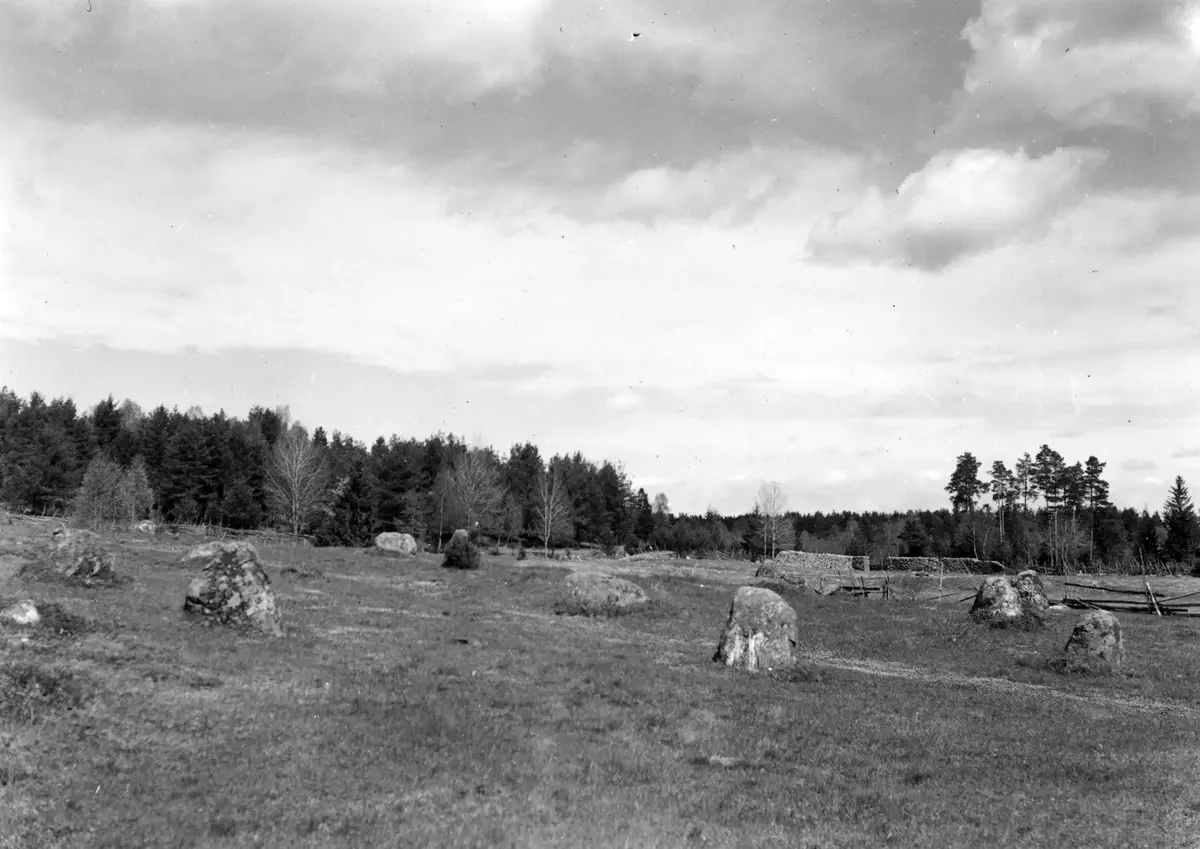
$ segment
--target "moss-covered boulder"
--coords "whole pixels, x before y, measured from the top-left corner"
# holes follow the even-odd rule
[[[263,567],[253,546],[247,542],[211,542],[194,548],[183,558],[185,563],[200,568],[200,574],[190,583],[184,602],[185,612],[206,617],[223,625],[252,628],[272,636],[281,636],[280,617],[270,580]]]

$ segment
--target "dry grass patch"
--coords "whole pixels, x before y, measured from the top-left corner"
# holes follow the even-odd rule
[[[37,744],[24,743],[14,793],[0,799],[0,825],[36,846],[598,846],[897,846],[1188,845],[1200,806],[1194,775],[1200,742],[1193,717],[1114,709],[1094,719],[1072,704],[1015,692],[979,691],[808,665],[775,676],[738,674],[710,661],[736,583],[655,574],[642,586],[672,606],[662,614],[586,620],[551,615],[565,576],[561,568],[490,557],[475,571],[442,570],[436,554],[396,561],[349,552],[280,548],[263,553],[273,563],[325,570],[322,606],[282,604],[285,639],[184,628],[178,607],[190,573],[158,552],[128,549],[122,555],[135,582],[126,593],[64,588],[50,600],[92,624],[79,638],[47,640],[24,661],[38,668],[21,672],[44,694],[69,694],[71,681],[83,687],[83,700],[69,710],[70,695],[51,695],[39,714]],[[801,643],[836,652],[988,674],[1058,642],[1059,619],[1043,632],[991,631],[927,604],[789,597],[800,616]],[[1152,664],[1143,674],[1157,684],[1168,672],[1159,660],[1188,647],[1193,632],[1137,626],[1127,628],[1130,654]],[[1092,679],[1084,685],[1099,693],[1123,686],[1120,679]],[[31,727],[5,716],[0,731],[25,735]],[[1058,687],[1077,682],[1045,671]],[[416,585],[437,581],[435,596]],[[1198,677],[1184,683],[1195,700]]]

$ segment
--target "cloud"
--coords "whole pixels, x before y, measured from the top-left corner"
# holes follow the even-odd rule
[[[1154,106],[1182,116],[1200,116],[1200,40],[1197,36],[1200,4],[1165,0],[1147,0],[1134,4],[1118,0],[983,0],[981,12],[962,32],[974,52],[965,74],[958,121],[980,120],[995,123],[1043,114],[1068,126],[1081,129],[1107,125],[1144,125],[1152,118]]]
[[[1196,458],[1200,458],[1200,447],[1187,449],[1180,449],[1174,452],[1171,456],[1174,459]]]
[[[1127,191],[1092,193],[1076,206],[1066,210],[1052,223],[1050,230],[1054,237],[1083,251],[1102,247],[1110,251],[1119,251],[1127,255],[1158,249],[1164,242],[1174,240],[1193,241],[1200,232],[1200,195],[1184,194],[1174,190],[1132,189]]]
[[[689,169],[663,165],[632,171],[608,187],[599,205],[594,205],[590,212],[606,217],[623,216],[653,219],[663,217],[705,219],[717,214],[730,223],[759,212],[771,201],[817,208],[835,198],[840,190],[853,186],[859,178],[861,164],[853,157],[809,150],[754,147],[699,161]]]
[[[1030,158],[1022,148],[1012,154],[988,148],[939,153],[920,171],[912,174],[886,199],[879,189],[871,186],[856,205],[827,217],[809,233],[808,251],[815,259],[831,262],[862,260],[899,265],[906,264],[933,271],[942,270],[960,258],[1022,237],[1040,234],[1083,177],[1104,161],[1105,153],[1089,148],[1061,148],[1042,158]]]
[[[1154,461],[1146,459],[1127,459],[1121,462],[1120,466],[1122,470],[1130,472],[1145,471],[1156,469],[1157,465]]]
[[[628,410],[636,408],[642,405],[642,399],[639,394],[631,390],[627,390],[618,393],[610,397],[608,403],[611,408],[618,410]]]
[[[635,81],[659,73],[694,77],[691,96],[714,102],[720,99],[717,90],[733,90],[761,102],[784,104],[809,99],[819,84],[826,99],[836,98],[837,82],[826,70],[832,64],[849,69],[853,62],[811,26],[821,21],[822,9],[801,7],[778,14],[772,11],[732,10],[724,3],[698,2],[683,11],[674,3],[621,0],[586,6],[564,0],[495,0],[482,5],[471,0],[411,0],[382,4],[367,0],[297,0],[283,5],[262,0],[201,2],[141,0],[100,4],[87,16],[80,15],[76,3],[44,0],[0,9],[0,24],[20,42],[95,54],[136,53],[154,62],[214,63],[233,71],[272,70],[281,89],[289,78],[304,77],[320,88],[352,95],[381,94],[391,89],[467,102],[496,90],[527,96],[553,74],[570,76],[586,86],[589,73],[601,65],[619,66]],[[898,46],[896,37],[874,36],[875,45],[890,56]],[[828,58],[826,63],[812,61],[814,54]],[[642,34],[635,43],[629,39],[633,30]]]

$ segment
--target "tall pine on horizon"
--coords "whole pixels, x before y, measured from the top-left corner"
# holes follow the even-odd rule
[[[1200,548],[1200,520],[1197,515],[1186,484],[1182,476],[1177,476],[1164,505],[1162,518],[1167,532],[1164,548],[1166,557],[1176,562],[1194,565],[1198,548]]]

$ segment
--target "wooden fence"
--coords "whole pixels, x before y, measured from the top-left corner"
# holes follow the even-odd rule
[[[1125,589],[1092,584],[1065,582],[1062,604],[1072,609],[1096,609],[1119,612],[1147,613],[1157,615],[1200,616],[1200,590],[1168,597],[1159,597],[1150,586],[1148,581],[1144,581],[1144,589]],[[1118,598],[1081,598],[1070,590],[1081,589],[1108,594]]]

